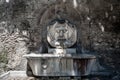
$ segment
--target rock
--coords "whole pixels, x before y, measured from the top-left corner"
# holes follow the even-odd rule
[[[23,55],[28,53],[28,50],[26,46],[26,42],[24,40],[27,38],[17,38],[17,42],[18,42],[15,47],[15,51],[14,55],[13,53],[9,56],[9,60],[7,66],[8,68],[12,69],[16,69],[25,70],[26,66],[25,63],[26,65],[26,60],[23,59]],[[22,63],[22,64],[21,65],[21,63]],[[21,68],[21,66],[22,66],[22,67]]]

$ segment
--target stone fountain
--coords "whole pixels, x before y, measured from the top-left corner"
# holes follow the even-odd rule
[[[75,25],[74,25],[67,20],[63,19],[57,19],[49,25],[47,27],[47,46],[46,44],[47,48],[46,51],[36,52],[31,52],[28,54],[24,55],[28,62],[27,67],[27,74],[28,76],[41,77],[49,77],[47,76],[54,77],[77,77],[90,75],[92,71],[92,69],[96,61],[96,57],[93,55],[87,54],[83,54],[85,53],[80,52],[80,47],[78,47],[77,38],[77,34],[78,32]]]

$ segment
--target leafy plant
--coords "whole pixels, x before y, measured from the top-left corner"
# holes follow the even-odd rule
[[[0,53],[0,63],[7,63],[8,62],[7,55],[8,51],[5,49],[3,49]]]

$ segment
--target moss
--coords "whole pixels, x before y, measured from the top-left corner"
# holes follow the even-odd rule
[[[6,63],[7,65],[8,61],[7,56],[8,51],[4,49],[0,52],[0,63]]]

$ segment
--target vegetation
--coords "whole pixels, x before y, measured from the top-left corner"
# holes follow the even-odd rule
[[[7,63],[8,62],[7,55],[8,51],[4,49],[0,52],[0,63]]]

